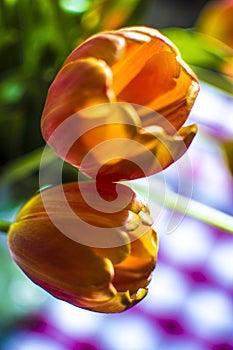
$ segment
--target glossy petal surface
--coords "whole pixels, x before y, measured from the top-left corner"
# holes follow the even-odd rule
[[[107,180],[111,182],[121,179],[134,179],[150,175],[162,170],[180,157],[171,157],[163,152],[162,162],[159,155],[162,153],[156,149],[157,141],[152,142],[150,128],[159,127],[164,139],[174,143],[175,153],[181,156],[190,142],[177,142],[179,131],[189,114],[199,90],[199,86],[196,76],[181,58],[179,52],[172,42],[155,29],[142,26],[125,28],[115,31],[101,33],[92,37],[79,46],[69,55],[50,88],[41,120],[42,133],[47,143],[53,147],[61,158],[67,161],[94,179],[98,177],[99,181]],[[147,161],[144,167],[147,152],[152,152],[153,160]],[[194,137],[194,128],[192,128],[192,137]]]
[[[82,197],[82,193],[95,196],[94,190],[95,182],[77,183],[72,183],[47,189],[31,199],[20,211],[15,222],[10,229],[8,237],[8,244],[13,259],[30,279],[56,297],[83,308],[101,312],[120,312],[136,304],[146,295],[151,273],[155,266],[158,247],[156,234],[150,226],[149,212],[147,225],[138,214],[146,208],[138,196],[129,188],[123,185],[118,185],[118,193],[121,197],[114,206],[116,194],[111,186],[98,187],[98,192],[106,204],[113,203],[111,207],[111,213],[101,211],[99,206],[95,209],[96,204],[95,199],[90,206]],[[86,238],[91,235],[97,246],[88,246]],[[99,236],[103,231],[105,240]],[[71,237],[68,228],[73,228]]]

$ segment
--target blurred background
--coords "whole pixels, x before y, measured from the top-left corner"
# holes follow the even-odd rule
[[[187,63],[191,65],[201,81],[201,90],[187,123],[199,123],[199,132],[186,156],[162,174],[151,177],[150,183],[157,188],[166,184],[167,198],[165,205],[155,196],[152,210],[155,220],[155,229],[159,232],[160,244],[157,267],[154,272],[148,295],[140,304],[125,313],[117,315],[103,315],[79,309],[53,298],[26,278],[10,258],[4,234],[0,234],[0,350],[208,350],[228,350],[233,349],[233,173],[233,42],[232,0],[219,0],[217,13],[223,13],[223,17],[217,20],[211,13],[211,1],[157,0],[46,0],[0,0],[0,219],[13,220],[19,207],[39,189],[38,172],[41,154],[45,145],[40,132],[40,119],[48,88],[66,57],[77,45],[91,35],[102,30],[114,29],[130,25],[147,25],[158,28],[175,42]],[[76,173],[67,164],[64,168],[64,182],[76,180]],[[177,201],[177,192],[181,199],[189,201],[189,207],[183,205],[181,200]],[[169,222],[174,226],[169,232]],[[53,161],[48,159],[48,168]],[[138,184],[139,190],[144,185]],[[221,31],[212,28],[225,29]]]

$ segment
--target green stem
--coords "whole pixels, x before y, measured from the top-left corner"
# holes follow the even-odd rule
[[[158,192],[158,186],[156,186],[156,190],[150,189],[150,197],[153,201],[182,214],[187,215],[202,222],[225,231],[233,235],[233,217],[227,214],[209,206],[197,201],[192,199],[176,193],[171,190],[166,189],[166,194]],[[146,196],[147,194],[145,188],[139,184],[136,184],[132,187],[140,194]]]
[[[10,225],[13,223],[4,220],[0,220],[0,232],[3,233],[7,233],[10,227]]]
[[[186,197],[169,192],[169,199],[165,200],[165,205],[170,208],[174,209],[178,212],[183,213],[200,221],[208,224],[215,227],[223,230],[229,233],[233,234],[233,217],[227,214],[209,206],[192,199],[187,199]],[[187,201],[189,202],[187,207]]]

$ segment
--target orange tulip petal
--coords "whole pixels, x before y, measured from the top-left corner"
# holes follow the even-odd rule
[[[158,239],[157,234],[154,230],[149,227],[145,233],[145,225],[151,226],[149,225],[151,224],[148,220],[148,213],[146,210],[142,210],[141,212],[143,223],[134,231],[129,233],[132,239],[131,248],[131,252],[129,256],[119,264],[114,265],[114,269],[115,273],[113,283],[118,291],[123,291],[126,287],[130,292],[131,294],[136,293],[138,289],[146,287],[150,281],[151,273],[155,266],[156,262],[156,257],[158,249]],[[146,219],[143,219],[143,213],[146,217]]]
[[[173,52],[162,52],[154,55],[149,59],[141,70],[117,96],[119,100],[142,105],[147,106],[152,101],[172,89],[176,86],[176,80],[178,76],[179,78],[180,67]]]
[[[142,129],[138,129],[138,133],[135,139],[136,143],[134,147],[134,153],[129,149],[125,151],[125,158],[120,159],[115,163],[107,162],[101,166],[98,163],[99,171],[96,179],[109,182],[114,181],[118,181],[125,178],[130,179],[135,179],[154,174],[166,168],[180,158],[187,150],[197,132],[197,124],[181,128],[176,135],[169,135],[161,128],[157,127],[153,127]],[[139,147],[140,144],[144,146],[144,150]],[[136,165],[140,163],[140,167]]]
[[[111,87],[112,73],[110,69],[104,61],[91,58],[87,58],[82,60],[78,60],[65,65],[58,74],[50,88],[44,109],[41,122],[42,132],[47,140],[60,123],[70,116],[77,112],[78,110],[92,105],[114,101],[115,97],[114,93]]]
[[[185,122],[199,90],[196,76],[181,58],[179,52],[170,41],[154,29],[150,30],[144,27],[136,27],[134,31],[129,31],[127,29],[119,31],[122,35],[129,32],[136,42],[137,35],[145,35],[145,43],[138,43],[138,47],[128,53],[127,50],[125,59],[116,63],[112,68],[113,72],[113,87],[119,101],[125,101],[142,105],[160,113],[177,129]],[[173,106],[177,106],[177,102],[182,101],[183,106],[183,110],[174,116],[169,113]],[[148,124],[144,124],[142,119],[142,126],[147,126]],[[128,44],[129,38],[127,43],[130,47],[132,44]]]
[[[84,58],[93,57],[99,60],[106,61],[107,65],[112,66],[116,62],[121,59],[124,53],[125,49],[125,42],[124,38],[119,37],[114,34],[106,33],[101,33],[103,34],[96,35],[92,37],[83,43],[74,50],[67,58],[64,63],[64,65],[71,62]]]
[[[164,51],[171,51],[170,47],[169,47],[161,40],[155,39],[143,34],[124,31],[117,31],[116,34],[121,35],[126,38],[127,46],[126,52],[124,57],[113,65],[112,69],[114,78],[113,83],[113,88],[117,96],[118,96],[123,89],[139,74],[144,67],[148,60],[149,60],[154,56]],[[130,101],[124,100],[128,102]]]
[[[96,302],[92,300],[78,299],[78,300],[74,298],[72,301],[72,304],[95,311],[99,312],[110,313],[118,313],[126,310],[137,304],[139,302],[145,297],[147,293],[147,289],[143,288],[141,288],[135,293],[130,293],[129,291],[123,292],[116,292],[114,296],[105,301],[101,302]]]
[[[192,81],[191,77],[182,70],[180,77],[180,83],[176,85],[174,89],[170,92],[166,93],[162,96],[150,103],[149,103],[148,107],[152,109],[157,111],[161,116],[160,120],[158,120],[158,125],[162,127],[169,133],[173,134],[175,129],[177,130],[183,125],[187,118],[193,105],[199,91],[199,86],[196,81]]]
[[[112,278],[114,272],[110,261],[99,257],[94,254],[90,247],[78,243],[68,238],[52,225],[48,218],[43,218],[43,220],[25,220],[14,223],[9,232],[8,242],[13,258],[16,262],[33,281],[34,277],[40,281],[43,286],[43,283],[51,285],[55,288],[60,288],[80,294],[84,293],[91,297],[96,290],[91,286],[100,286],[103,291]],[[82,263],[88,260],[88,266]]]
[[[191,143],[197,132],[197,126],[198,125],[194,124],[189,126],[181,128],[178,132],[174,137],[170,137],[167,135],[162,135],[164,134],[159,135],[159,142],[153,149],[153,145],[151,149],[155,155],[157,160],[158,168],[158,172],[161,168],[164,169],[177,160],[184,154]],[[151,172],[154,173],[155,169],[154,170],[152,166]],[[156,168],[156,163],[155,166]]]
[[[71,162],[79,167],[81,163],[80,170],[85,173],[89,173],[96,170],[96,161],[98,160],[99,163],[104,162],[104,159],[113,159],[114,146],[113,148],[106,141],[122,138],[123,139],[134,139],[136,132],[135,126],[140,126],[140,119],[134,109],[128,104],[110,103],[112,104],[102,104],[84,110],[78,113],[76,117],[77,121],[75,123],[80,132],[81,136],[77,137],[66,156],[66,160]],[[85,163],[82,162],[89,150],[89,158],[85,158]],[[65,141],[61,140],[60,143],[61,149]],[[101,145],[100,149],[97,145]],[[59,154],[63,154],[61,150]],[[74,131],[70,130],[71,134]],[[63,133],[61,129],[61,134]]]
[[[124,290],[126,288],[132,293],[136,292],[140,287],[146,287],[150,281],[151,273],[155,266],[156,262],[155,257],[157,253],[158,249],[157,240],[157,236],[155,232],[151,229],[148,233],[144,234],[141,238],[136,240],[131,243],[131,253],[123,262],[119,264],[114,266],[115,275],[113,282],[116,287],[118,291]],[[152,240],[151,235],[153,238]]]

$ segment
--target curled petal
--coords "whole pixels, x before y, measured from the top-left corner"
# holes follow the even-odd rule
[[[141,288],[137,291],[137,293],[132,294],[131,295],[129,291],[125,292],[116,292],[113,297],[108,300],[100,302],[98,302],[91,300],[84,300],[86,299],[81,300],[79,299],[77,304],[84,308],[88,309],[93,311],[102,312],[102,313],[107,311],[109,313],[118,313],[126,310],[137,304],[139,302],[147,295],[147,289]],[[76,301],[74,299],[74,306]]]
[[[97,163],[93,163],[97,167],[99,167],[99,171],[97,177],[98,181],[100,179],[107,181],[118,181],[123,178],[132,179],[139,178],[157,173],[166,168],[171,164],[178,160],[187,150],[197,132],[197,125],[195,124],[179,129],[175,135],[168,135],[162,128],[154,127],[139,129],[134,143],[125,142],[125,153],[118,162],[113,163],[107,162],[101,166]]]
[[[173,89],[176,85],[176,80],[179,76],[180,72],[180,66],[176,60],[175,56],[173,52],[167,52],[165,51],[160,53],[156,53],[149,59],[147,61],[137,75],[119,92],[118,97],[121,100],[125,100],[131,103],[135,103],[146,106],[151,103],[169,90]]]
[[[153,132],[153,129],[148,129],[152,134],[154,136],[154,140],[150,141],[151,136],[152,135],[148,134],[144,136],[148,136],[148,146],[149,148],[155,156],[157,161],[152,166],[151,170],[149,172],[152,174],[166,168],[180,158],[186,151],[195,136],[197,132],[197,126],[198,125],[195,124],[179,129],[177,134],[172,136],[166,135],[166,133],[162,130],[157,131]]]
[[[118,100],[132,103],[142,105],[160,113],[178,130],[187,118],[199,90],[199,86],[197,78],[193,72],[182,59],[179,52],[172,42],[156,30],[152,28],[142,27],[132,27],[123,29],[117,32],[126,38],[126,58],[116,63],[113,67],[113,87]],[[174,115],[171,113],[174,108],[180,109],[176,102],[180,105],[182,100],[182,110]],[[148,119],[146,125],[142,120],[142,126],[148,126]],[[132,42],[134,39],[134,49],[132,49]],[[151,125],[155,124],[152,119]]]
[[[151,276],[151,272],[156,263],[156,257],[158,249],[158,241],[157,236],[153,229],[152,229],[146,233],[148,234],[143,235],[140,240],[133,240],[131,246],[131,254],[123,261],[121,263],[114,266],[115,271],[114,284],[118,290],[122,290],[126,284],[131,293],[136,293],[139,288],[143,286],[145,288],[148,284],[150,280]],[[131,234],[134,235],[138,235],[140,231],[140,227]]]

